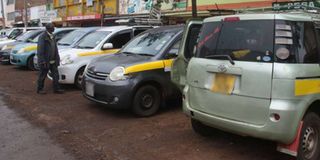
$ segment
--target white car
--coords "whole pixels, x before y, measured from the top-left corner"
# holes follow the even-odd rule
[[[129,41],[136,35],[144,31],[154,27],[148,26],[114,26],[112,27],[103,27],[87,35],[83,38],[72,48],[61,50],[59,54],[61,60],[59,68],[58,66],[59,74],[59,83],[66,84],[75,84],[79,88],[81,88],[81,85],[83,73],[86,66],[93,58],[99,57],[108,54],[112,54],[116,53]],[[48,76],[51,80],[51,76],[49,72]]]

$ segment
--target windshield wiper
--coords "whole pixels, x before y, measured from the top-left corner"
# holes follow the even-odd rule
[[[67,46],[70,44],[64,43],[58,43],[58,45],[62,45]]]
[[[205,58],[224,58],[228,60],[229,60],[229,61],[233,66],[235,63],[229,55],[207,55],[209,56],[205,56]]]
[[[129,55],[134,55],[136,53],[130,52],[124,51],[126,52],[121,52],[121,53]]]
[[[137,55],[148,56],[155,56],[152,54],[140,53]]]
[[[92,49],[94,47],[86,46],[79,46],[76,48],[85,49]]]

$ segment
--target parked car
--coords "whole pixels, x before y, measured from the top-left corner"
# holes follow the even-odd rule
[[[21,45],[16,45],[12,50],[10,54],[10,63],[14,65],[21,66],[25,66],[29,68],[27,69],[34,70],[33,58],[35,55],[37,49],[37,45],[38,37],[33,40],[33,42],[29,43],[19,44]],[[70,32],[76,29],[77,28],[56,28],[53,34],[56,40],[58,40]]]
[[[23,34],[17,38],[17,40],[13,42],[9,43],[3,47],[1,51],[0,52],[0,61],[3,63],[9,63],[10,61],[10,53],[13,47],[17,45],[25,43],[29,43],[33,41],[37,36],[41,34],[44,30],[31,30],[33,31],[28,31]]]
[[[58,82],[65,84],[74,84],[81,89],[81,83],[84,69],[89,62],[94,58],[102,56],[108,54],[114,54],[131,39],[136,35],[153,27],[147,26],[114,26],[112,27],[104,27],[93,32],[87,35],[82,39],[72,48],[60,51],[61,64],[58,68],[60,77]],[[50,74],[47,75],[51,78]]]
[[[74,47],[82,38],[98,29],[102,27],[87,27],[85,28],[80,28],[71,32],[65,36],[60,40],[57,42],[58,48],[59,51],[63,51],[62,50]],[[37,54],[35,54],[33,61],[35,69],[39,69],[38,62]]]
[[[238,134],[272,140],[282,144],[277,147],[281,151],[296,156],[298,160],[320,160],[320,111],[319,104],[320,100],[319,79],[320,72],[319,63],[319,19],[315,19],[310,15],[302,14],[276,13],[278,14],[245,14],[226,16],[209,17],[202,22],[196,21],[191,21],[186,29],[182,46],[177,59],[173,62],[172,80],[183,89],[183,110],[191,119],[191,123],[194,131],[206,136],[211,127]],[[194,33],[202,26],[197,43],[194,43],[198,35]]]
[[[117,53],[113,55],[109,55],[97,58],[91,61],[86,68],[82,85],[83,85],[83,95],[90,100],[107,106],[108,107],[122,109],[131,109],[137,116],[150,116],[156,113],[165,100],[171,97],[178,98],[180,94],[178,89],[170,80],[171,63],[177,55],[183,30],[183,26],[166,26],[149,30],[138,35]]]

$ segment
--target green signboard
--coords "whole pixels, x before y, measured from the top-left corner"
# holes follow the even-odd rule
[[[273,9],[274,10],[286,10],[301,9],[305,9],[303,8],[309,9],[316,8],[314,7],[320,8],[320,4],[319,1],[290,1],[288,2],[276,2],[272,3]]]

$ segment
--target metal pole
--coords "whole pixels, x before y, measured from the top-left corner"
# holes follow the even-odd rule
[[[28,19],[27,14],[27,0],[24,0],[24,6],[25,16],[24,14],[25,18],[23,19],[25,19],[24,24],[25,30],[27,28],[28,22],[27,17]]]
[[[4,9],[3,0],[0,0],[1,2],[1,12],[2,16],[3,28],[7,27],[6,26],[6,22],[5,24],[6,20],[5,22],[5,16]]]
[[[195,18],[197,17],[197,5],[196,0],[192,0],[192,17]]]
[[[100,21],[101,24],[101,28],[104,24],[104,6],[105,8],[103,0],[100,0],[101,12],[100,11],[101,15],[101,23]]]

